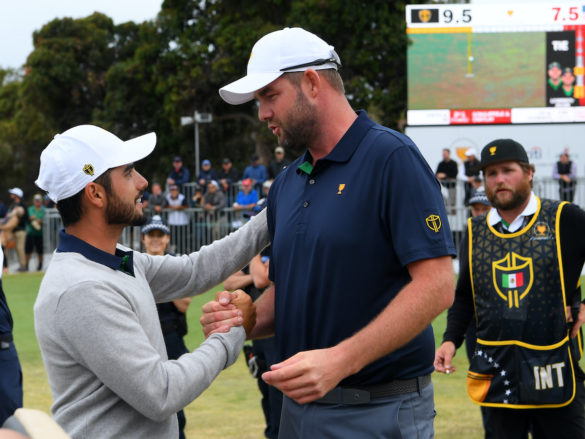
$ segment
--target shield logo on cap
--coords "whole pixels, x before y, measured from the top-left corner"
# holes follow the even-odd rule
[[[511,251],[502,259],[492,262],[493,278],[493,282],[498,295],[504,300],[508,302],[509,308],[519,308],[519,302],[530,292],[533,282],[533,267],[532,258],[528,257],[523,257]]]
[[[83,168],[83,172],[88,175],[91,176],[95,175],[94,174],[94,169],[93,165],[89,164],[85,164]]]

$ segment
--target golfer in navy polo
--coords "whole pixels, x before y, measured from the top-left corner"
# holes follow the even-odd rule
[[[272,241],[270,276],[275,285],[257,300],[257,321],[250,338],[275,333],[281,359],[262,378],[285,393],[279,438],[337,438],[344,437],[429,438],[433,436],[434,402],[430,374],[433,370],[434,340],[431,321],[452,303],[454,288],[452,257],[455,253],[438,181],[410,138],[373,122],[364,111],[355,112],[347,101],[338,71],[341,62],[333,47],[301,28],[285,29],[265,35],[253,48],[246,77],[222,88],[219,93],[227,103],[237,104],[257,99],[259,116],[287,150],[305,152],[276,178],[268,196],[268,223]],[[229,300],[228,293],[219,293],[217,300],[205,305],[202,320],[205,333],[224,330],[234,314],[221,304]]]

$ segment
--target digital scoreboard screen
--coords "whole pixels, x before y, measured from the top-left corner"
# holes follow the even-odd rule
[[[408,5],[406,11],[407,32],[409,41],[407,52],[408,98],[407,124],[411,126],[444,125],[585,122],[585,100],[583,55],[585,31],[585,2],[554,4],[466,4]]]

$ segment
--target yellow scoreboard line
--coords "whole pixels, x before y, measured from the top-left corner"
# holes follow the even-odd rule
[[[472,27],[433,27],[431,28],[406,28],[407,34],[422,34],[443,33],[472,33]]]

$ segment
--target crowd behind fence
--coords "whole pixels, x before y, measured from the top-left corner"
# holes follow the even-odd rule
[[[198,250],[202,246],[222,237],[235,230],[249,219],[249,214],[234,210],[230,206],[218,212],[210,213],[201,208],[188,208],[184,210],[189,220],[187,226],[171,226],[171,250],[177,253],[186,253]],[[457,199],[453,213],[448,215],[449,223],[458,250],[469,216],[469,209],[463,205],[464,191],[463,182],[458,181],[456,194]],[[47,209],[44,221],[44,245],[45,253],[51,253],[56,249],[58,242],[58,232],[63,227],[57,209]],[[549,178],[534,178],[534,193],[542,198],[559,199],[558,181]],[[120,240],[121,244],[135,250],[143,251],[140,233],[140,227],[127,227],[123,232]],[[585,177],[577,178],[577,186],[574,203],[581,206],[585,206]],[[194,186],[186,185],[184,189],[185,196],[190,197],[194,191]],[[162,217],[167,220],[170,209],[163,209]]]

